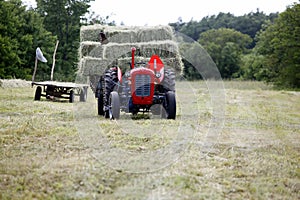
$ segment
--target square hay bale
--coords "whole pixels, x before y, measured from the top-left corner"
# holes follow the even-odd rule
[[[91,41],[100,42],[100,39],[99,34],[102,30],[104,32],[109,41],[109,42],[118,43],[133,43],[138,42],[137,32],[135,27],[117,26],[112,26],[94,25],[91,25],[87,26],[82,26],[80,32],[80,41]]]
[[[108,44],[104,46],[104,53],[103,55],[105,59],[112,60],[119,59],[117,58],[127,57],[131,56],[131,48],[134,47],[138,49],[138,43],[132,43],[134,44],[128,43],[121,44],[119,43],[108,43]]]
[[[163,58],[170,58],[174,57],[179,56],[179,52],[178,47],[176,42],[169,40],[165,40],[167,41],[156,41],[141,43],[126,43],[122,44],[116,43],[110,43],[106,45],[104,45],[104,50],[103,57],[106,59],[116,59],[120,58],[129,57],[131,56],[131,48],[134,47],[136,48],[135,56],[147,57],[151,58],[150,57],[155,54],[158,55]]]
[[[107,37],[109,42],[114,43],[134,43],[138,42],[137,32],[134,30],[114,30],[116,31],[108,32],[105,31],[105,33]]]
[[[86,76],[93,75],[102,75],[106,69],[114,65],[116,65],[116,61],[113,61],[105,59],[95,58],[89,57],[85,57],[80,60],[81,66],[79,72]]]
[[[177,75],[182,75],[183,71],[183,63],[180,57],[176,57],[174,58],[168,58],[162,59],[163,62],[165,66],[165,68],[170,68],[174,70]]]
[[[80,33],[81,42],[84,41],[93,41],[98,42],[100,41],[99,34],[102,30],[106,35],[106,36],[110,42],[115,43],[127,43],[146,42],[153,41],[172,40],[173,36],[173,31],[172,27],[168,26],[130,26],[113,26],[93,25],[83,26],[82,25]]]
[[[82,26],[80,30],[80,40],[81,42],[85,41],[89,41],[100,42],[99,37],[99,32],[103,30],[103,26],[99,25],[90,25],[88,26]]]
[[[150,57],[153,55],[158,55],[163,58],[170,58],[174,57],[179,54],[177,45],[178,44],[173,41],[169,40],[164,40],[166,41],[153,41],[149,42],[141,43],[138,44],[139,48],[137,53],[144,57]]]
[[[84,57],[88,57],[103,58],[103,47],[100,42],[93,42],[88,41],[84,42],[81,42],[80,45],[80,58]]]
[[[138,39],[138,41],[141,42],[160,41],[167,40],[172,40],[173,36],[173,32],[171,27],[169,26],[155,26],[153,27],[142,27],[138,29],[138,35],[137,33]]]

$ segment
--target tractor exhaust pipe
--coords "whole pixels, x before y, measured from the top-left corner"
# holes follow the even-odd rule
[[[131,69],[134,69],[134,57],[136,49],[137,48],[133,47],[131,48],[132,52],[131,51],[132,55],[130,56],[132,56],[131,67]]]

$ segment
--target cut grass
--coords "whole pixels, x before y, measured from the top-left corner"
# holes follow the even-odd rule
[[[125,118],[123,112],[120,120],[116,122],[105,119],[96,115],[96,102],[90,91],[87,103],[72,104],[65,102],[54,102],[43,100],[39,102],[33,101],[34,88],[0,88],[0,199],[7,199],[300,199],[300,181],[300,134],[300,92],[276,91],[261,83],[253,82],[224,82],[226,98],[223,126],[216,136],[207,134],[215,128],[214,115],[210,94],[204,82],[199,82],[177,82],[178,117],[176,121],[162,120],[150,118],[131,120]],[[110,168],[106,163],[110,158],[104,161],[95,158],[94,153],[101,153],[101,139],[100,134],[112,145],[108,150],[121,149],[128,152],[144,154],[161,149],[180,140],[187,140],[188,144],[177,159],[162,169],[147,173],[127,173],[126,170]],[[190,130],[195,134],[176,134],[179,127],[183,128],[180,133]],[[102,132],[89,132],[94,124]],[[94,139],[89,147],[86,142]],[[91,149],[99,143],[98,149]],[[120,155],[120,160],[126,155]]]

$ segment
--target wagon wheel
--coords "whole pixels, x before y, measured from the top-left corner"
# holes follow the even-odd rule
[[[41,86],[39,86],[36,88],[34,100],[37,101],[39,101],[41,98],[41,94],[42,90]]]
[[[75,98],[74,91],[72,90],[70,91],[69,102],[72,103],[73,103]]]

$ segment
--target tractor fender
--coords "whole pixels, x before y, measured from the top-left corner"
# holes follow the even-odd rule
[[[118,67],[117,66],[118,78],[119,82],[122,83],[122,72],[120,68]]]
[[[148,63],[149,69],[151,69],[154,73],[156,76],[156,82],[159,84],[163,81],[164,77],[164,65],[162,61],[158,55],[152,55],[149,62]]]

